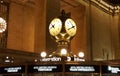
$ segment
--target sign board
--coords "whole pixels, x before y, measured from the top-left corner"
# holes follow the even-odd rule
[[[63,69],[61,64],[57,65],[28,65],[28,71],[29,73],[40,72],[62,72]]]
[[[4,67],[0,67],[0,74],[13,73],[25,73],[25,66],[8,66]]]
[[[61,58],[59,57],[52,57],[48,58],[43,58],[39,60],[43,62],[53,61],[54,62],[61,61]]]
[[[98,65],[65,65],[65,72],[74,72],[87,73],[100,73],[100,66]]]
[[[62,61],[63,58],[59,57],[50,57],[46,58],[41,58],[40,61],[43,62],[57,62]],[[77,62],[84,61],[86,60],[78,57],[67,57],[65,58],[64,59],[64,60],[69,61],[76,61]]]
[[[114,66],[106,65],[102,65],[102,73],[111,73],[116,74],[120,74],[120,66]]]

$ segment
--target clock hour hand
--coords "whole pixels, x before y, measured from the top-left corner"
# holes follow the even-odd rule
[[[72,26],[72,27],[67,30],[69,30],[75,27],[72,23],[73,22],[69,21]]]
[[[75,26],[70,27],[72,28],[68,28],[68,30],[69,30],[75,27]]]

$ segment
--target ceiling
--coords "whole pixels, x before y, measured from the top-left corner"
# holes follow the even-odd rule
[[[116,5],[120,5],[120,0],[103,0],[111,4]]]
[[[62,8],[74,8],[80,5],[80,3],[74,0],[62,0],[60,1],[61,7]]]
[[[73,6],[71,7],[76,7],[80,5],[78,4],[80,3],[76,2],[80,0],[61,0],[61,3],[62,7],[68,7],[68,5]],[[108,3],[108,4],[115,5],[120,5],[120,0],[102,0],[104,1]]]
[[[91,1],[89,0],[60,0],[61,4],[60,2],[61,6],[61,9],[65,9],[70,10],[75,8],[79,8],[80,5],[85,3]],[[95,0],[99,2],[100,1],[102,1],[114,7],[119,6],[120,6],[120,0]],[[114,13],[114,15],[119,13],[120,8],[116,8],[113,10],[114,9],[110,10],[113,12],[110,12],[104,8],[102,7],[101,6],[101,10],[103,10],[103,11],[113,15]],[[98,5],[95,6],[98,7]],[[82,4],[80,4],[80,3],[81,3]]]
[[[62,7],[68,7],[68,5],[70,5],[70,7],[72,6],[72,7],[76,7],[79,6],[79,4],[78,1],[82,1],[82,0],[60,0]],[[25,4],[26,3],[34,4],[35,3],[34,1],[36,0],[4,0],[4,1],[13,1],[14,2]],[[112,4],[112,5],[120,5],[120,0],[102,0],[108,3],[108,4]],[[101,1],[99,0],[99,1]],[[84,1],[84,0],[83,0]],[[89,1],[89,0],[88,0]]]

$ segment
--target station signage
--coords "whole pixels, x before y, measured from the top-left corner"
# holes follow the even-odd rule
[[[79,57],[72,57],[74,58],[70,57],[66,57],[68,58],[65,60],[70,61],[74,61],[77,62],[84,61],[86,60]]]
[[[0,67],[0,74],[13,73],[25,73],[25,66],[8,66],[4,67]]]
[[[100,73],[100,66],[98,65],[65,65],[65,72],[74,72],[87,73]]]
[[[78,57],[68,57],[64,58],[58,57],[50,57],[46,58],[41,58],[40,61],[43,62],[55,62],[64,61],[61,59],[63,59],[67,61],[74,61],[78,62],[81,61],[85,61],[85,60]]]
[[[53,62],[61,61],[61,57],[51,57],[49,58],[43,58],[39,60],[42,62],[54,61]]]
[[[63,69],[61,64],[57,65],[28,65],[28,71],[29,73],[40,72],[62,72]]]
[[[114,66],[106,65],[102,65],[102,73],[111,73],[116,74],[120,74],[120,66]]]

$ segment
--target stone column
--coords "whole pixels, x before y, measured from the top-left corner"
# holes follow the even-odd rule
[[[34,43],[34,51],[40,53],[38,52],[45,51],[46,47],[46,0],[36,0],[35,11],[35,15],[34,13],[35,17],[35,30],[34,35],[35,33],[34,38],[35,36]]]

